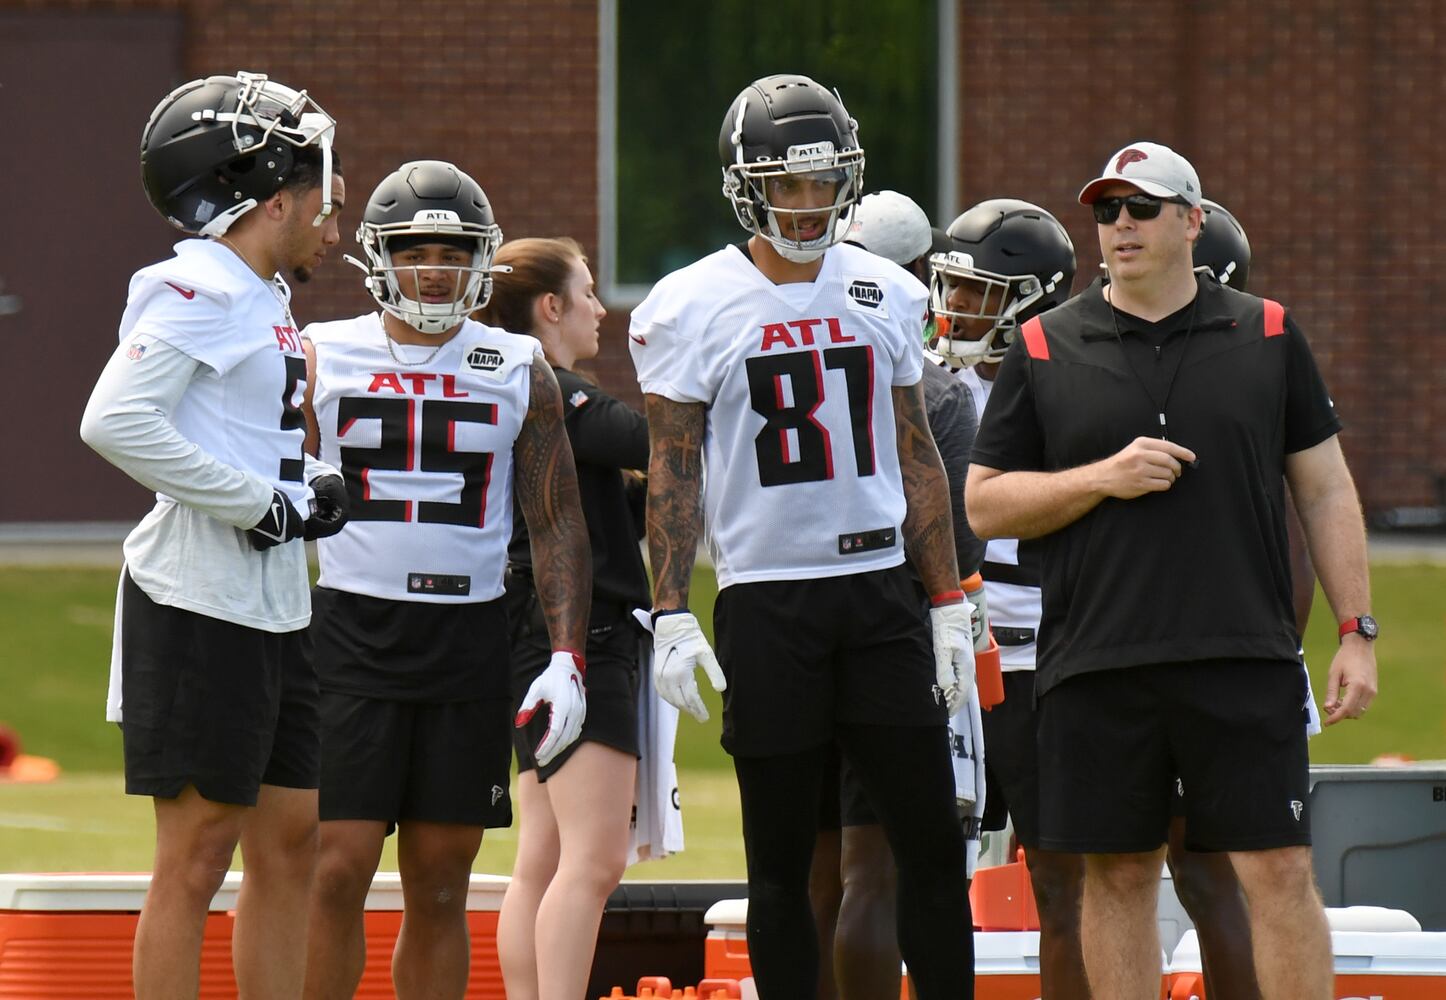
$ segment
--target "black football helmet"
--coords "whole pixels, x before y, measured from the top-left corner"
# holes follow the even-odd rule
[[[158,212],[176,227],[192,235],[219,236],[248,211],[277,192],[292,174],[298,149],[316,146],[322,155],[323,208],[313,224],[320,225],[331,212],[331,152],[336,122],[307,95],[268,79],[266,75],[242,71],[233,76],[214,76],[185,83],[162,100],[151,114],[141,140],[142,179],[147,196]]]
[[[366,264],[352,257],[345,258],[368,274],[364,283],[380,307],[421,332],[436,335],[450,330],[490,299],[492,260],[504,237],[485,193],[477,182],[451,163],[433,160],[408,161],[381,181],[368,200],[356,237],[367,259]],[[402,296],[396,277],[400,268],[391,261],[396,240],[413,244],[431,242],[454,244],[472,250],[472,265],[456,268],[461,294],[452,302],[426,303]]]
[[[719,148],[723,172],[723,189],[742,227],[770,242],[784,258],[801,263],[817,259],[830,246],[842,240],[848,217],[862,193],[864,152],[859,142],[857,122],[849,115],[836,91],[830,91],[806,76],[779,74],[758,79],[743,90],[733,101],[721,126]],[[817,215],[818,209],[803,211],[776,208],[769,203],[765,185],[766,178],[793,174],[830,175],[839,183],[822,235],[807,242],[783,237],[779,224],[779,214]]]
[[[989,199],[976,205],[957,217],[947,230],[948,248],[930,256],[930,302],[937,321],[937,352],[956,368],[1001,361],[1019,323],[1067,300],[1076,269],[1075,251],[1067,232],[1052,214],[1037,205],[1014,199]],[[955,283],[966,280],[978,283],[985,293],[978,311],[961,312],[948,307],[949,290]],[[988,319],[994,325],[980,340],[965,339],[955,325],[957,320]]]
[[[1245,231],[1233,214],[1217,203],[1207,199],[1202,199],[1203,227],[1194,247],[1194,263],[1196,270],[1205,270],[1219,282],[1239,291],[1247,290],[1251,256],[1250,245]]]

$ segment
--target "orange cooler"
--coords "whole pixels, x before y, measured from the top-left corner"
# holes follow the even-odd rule
[[[1446,997],[1446,932],[1398,931],[1337,931],[1332,931],[1335,977],[1334,997],[1338,1000],[1441,1000]],[[1205,1000],[1198,942],[1195,932],[1190,930],[1181,940],[1172,963],[1170,1000]]]
[[[131,957],[136,921],[150,881],[150,874],[0,874],[0,1000],[131,1000]],[[467,1000],[503,1000],[504,994],[495,944],[497,917],[508,878],[473,874],[468,895],[468,921],[471,934],[472,968]],[[392,997],[390,956],[401,921],[401,884],[397,873],[378,873],[366,901],[365,930],[368,949],[366,968],[356,997],[368,1000]],[[231,963],[230,942],[236,898],[243,875],[232,871],[213,900],[204,933],[201,961],[201,995],[218,1000],[233,1000],[237,995]]]

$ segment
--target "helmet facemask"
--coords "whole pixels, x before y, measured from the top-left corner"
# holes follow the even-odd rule
[[[842,241],[853,208],[861,197],[864,154],[861,148],[838,149],[829,139],[789,146],[783,158],[744,160],[742,139],[744,114],[748,103],[739,101],[731,140],[737,159],[723,168],[723,192],[733,206],[739,223],[746,229],[765,240],[786,259],[798,263],[815,261],[831,246]],[[767,192],[768,179],[779,177],[804,177],[816,180],[820,175],[835,181],[837,186],[832,205],[802,209],[789,209],[773,206]],[[823,228],[819,236],[807,241],[785,236],[782,222],[810,216],[823,216]]]
[[[933,254],[929,259],[931,309],[936,319],[936,351],[954,368],[999,363],[1003,358],[1019,324],[1019,317],[1056,288],[1065,277],[1063,272],[1056,272],[1045,286],[1033,275],[1003,275],[976,267],[971,254],[959,251]],[[983,290],[979,308],[971,311],[950,308],[948,301],[952,286],[962,281],[971,281]],[[964,322],[981,320],[990,322],[990,329],[979,339],[968,338]]]
[[[356,234],[369,263],[347,259],[367,273],[365,285],[381,308],[425,335],[439,335],[452,329],[489,301],[492,289],[492,260],[503,239],[499,226],[462,222],[455,211],[426,210],[410,221],[384,224],[363,223]],[[433,242],[469,246],[472,250],[471,265],[395,264],[393,242],[402,238],[411,246]],[[445,302],[421,302],[424,273],[452,271],[454,298]],[[418,299],[403,296],[398,276],[408,272],[414,280]]]
[[[233,143],[238,155],[254,150],[253,156],[263,156],[270,142],[278,140],[298,149],[316,145],[322,153],[321,187],[322,197],[321,209],[311,224],[320,227],[334,210],[332,194],[332,146],[336,122],[303,90],[297,91],[268,79],[267,75],[239,71],[234,78],[240,83],[235,110],[226,112],[198,111],[191,116],[196,120],[229,124]],[[214,216],[198,233],[205,236],[222,236],[235,221],[258,204],[258,198],[250,197],[239,201]],[[267,169],[275,168],[273,163],[267,163]]]

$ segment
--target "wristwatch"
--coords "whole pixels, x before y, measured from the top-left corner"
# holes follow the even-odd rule
[[[1364,615],[1348,619],[1339,626],[1338,637],[1343,640],[1346,635],[1357,632],[1364,640],[1373,641],[1378,637],[1379,629],[1376,621],[1371,615]]]

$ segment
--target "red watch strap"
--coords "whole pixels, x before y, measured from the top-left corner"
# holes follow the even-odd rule
[[[1341,623],[1338,629],[1338,638],[1343,638],[1347,635],[1359,631],[1360,627],[1358,617],[1352,617]]]

